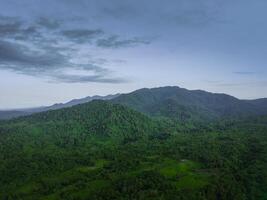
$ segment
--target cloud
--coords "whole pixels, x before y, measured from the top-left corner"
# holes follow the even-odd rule
[[[93,3],[87,3],[83,0],[79,0],[80,4],[84,7],[79,9],[85,12],[89,10],[93,13],[100,19],[113,20],[127,23],[133,25],[140,24],[142,25],[141,29],[146,29],[152,26],[157,27],[177,26],[190,27],[190,28],[194,27],[198,28],[208,24],[214,23],[221,22],[221,16],[223,13],[225,5],[231,1],[227,0],[224,1],[220,0],[207,0],[203,1],[189,0],[170,0],[166,3],[162,4],[162,0],[145,0],[147,1],[137,0],[134,1],[130,0],[115,0],[111,1],[99,0],[92,0]]]
[[[27,39],[31,37],[35,37],[40,36],[35,26],[25,26],[22,21],[14,17],[0,16],[0,36],[3,38],[10,38],[20,40],[24,39],[23,40]]]
[[[0,43],[0,69],[5,69],[15,71],[15,72],[34,76],[45,77],[61,82],[75,83],[78,82],[94,82],[113,83],[117,83],[126,82],[121,78],[110,78],[111,71],[103,67],[97,65],[93,63],[82,64],[76,63],[71,62],[69,57],[65,55],[56,48],[47,48],[43,49],[33,50],[26,46],[12,42],[5,41],[1,40]],[[78,71],[91,72],[91,74],[89,75],[85,73],[84,75],[68,74],[66,73],[67,69],[73,69]]]
[[[103,83],[121,83],[128,82],[128,81],[122,78],[106,78],[100,75],[86,75],[88,76],[75,75],[57,74],[54,76],[55,80],[62,82],[71,83],[84,83],[88,82]]]
[[[100,29],[91,29],[93,30],[87,29],[78,29],[74,30],[65,30],[61,32],[63,36],[64,36],[69,39],[76,42],[81,43],[92,40],[93,39],[103,34],[104,32]]]
[[[252,75],[256,74],[256,72],[250,71],[236,71],[238,72],[233,72],[234,74],[243,75]]]
[[[60,22],[57,20],[55,20],[43,17],[41,17],[37,20],[37,24],[48,29],[56,29],[60,27]]]
[[[17,34],[21,32],[21,28],[22,24],[20,21],[15,18],[3,16],[0,16],[0,36],[3,37]]]
[[[15,72],[43,78],[47,78],[61,82],[91,82],[122,83],[128,81],[119,77],[113,76],[113,71],[106,68],[123,64],[118,61],[124,58],[108,56],[103,58],[94,58],[102,54],[101,49],[96,48],[98,52],[90,51],[96,47],[115,49],[125,47],[133,47],[143,44],[150,44],[150,40],[141,37],[123,38],[124,33],[110,29],[114,36],[102,30],[110,30],[109,18],[107,13],[103,19],[108,21],[99,22],[92,8],[86,11],[82,9],[77,11],[73,11],[73,7],[67,5],[68,3],[61,3],[65,0],[55,2],[48,0],[52,4],[61,8],[57,12],[45,10],[47,3],[42,2],[39,4],[31,3],[24,7],[19,6],[18,12],[9,11],[10,15],[6,11],[4,16],[0,16],[0,69],[11,70]],[[65,72],[70,69],[80,72],[77,75],[75,71],[72,75]],[[73,6],[80,6],[81,4],[75,2]],[[91,4],[86,1],[83,2],[87,5]],[[17,1],[15,4],[20,5]],[[106,4],[112,5],[110,2]],[[85,73],[81,74],[83,70]]]
[[[100,39],[97,41],[97,45],[98,47],[109,48],[115,48],[128,47],[132,47],[141,44],[150,44],[151,42],[152,41],[145,40],[141,38],[135,37],[131,39],[128,39],[124,40],[119,38],[119,36],[115,36],[115,35],[104,39]]]
[[[267,81],[263,80],[259,80],[257,81],[240,82],[230,82],[226,83],[225,81],[225,83],[215,84],[215,86],[222,87],[266,87],[267,85]]]
[[[7,36],[17,34],[19,31],[20,33],[20,28],[21,24],[19,23],[13,22],[15,23],[4,23],[0,24],[0,35],[3,36]]]
[[[65,64],[66,60],[64,56],[59,53],[55,51],[47,51],[47,50],[43,53],[36,51],[30,50],[28,47],[18,44],[5,41],[0,41],[0,60],[1,64],[12,65],[14,65],[14,67],[18,67],[17,71],[21,68],[23,71],[25,68],[32,69],[45,68],[47,69],[55,66],[56,65],[60,65]],[[24,69],[18,65],[16,64],[22,64],[24,67]]]

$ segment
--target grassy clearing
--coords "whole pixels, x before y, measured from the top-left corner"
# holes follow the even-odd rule
[[[159,172],[167,178],[172,179],[177,189],[186,189],[201,188],[209,184],[209,175],[206,173],[201,173],[197,170],[201,168],[200,164],[189,160],[182,160],[178,161],[170,159],[165,159],[159,166]]]

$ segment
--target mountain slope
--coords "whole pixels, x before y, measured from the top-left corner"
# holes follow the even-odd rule
[[[251,104],[257,107],[258,107],[264,114],[267,109],[267,98],[260,98],[262,99],[250,100],[246,100],[246,102]]]
[[[27,109],[24,111],[33,112],[31,113],[42,112],[51,110],[55,110],[63,108],[71,107],[77,105],[86,103],[90,102],[94,100],[110,100],[119,96],[119,94],[114,94],[116,95],[98,96],[100,95],[91,96],[93,97],[89,96],[84,98],[78,99],[74,99],[66,103],[61,103],[55,104],[51,106],[36,108],[31,109]]]
[[[125,144],[147,137],[157,131],[155,122],[142,114],[120,105],[114,105],[101,100],[95,100],[91,102],[63,109],[38,113],[28,116],[22,117],[7,121],[0,121],[0,199],[2,199],[1,194],[6,190],[12,190],[12,183],[15,182],[22,186],[26,181],[34,180],[41,175],[54,173],[83,164],[90,165],[90,160],[94,157],[99,155],[108,145]]]
[[[56,200],[67,199],[78,199],[82,200],[93,199],[105,200],[114,199],[172,199],[209,200],[218,198],[223,200],[234,199],[265,199],[267,192],[267,141],[267,117],[250,118],[245,121],[220,121],[219,123],[209,124],[208,128],[201,126],[197,127],[191,131],[186,130],[182,132],[171,128],[165,121],[155,121],[140,113],[121,105],[99,100],[95,100],[91,102],[67,108],[39,113],[6,121],[0,121],[0,199],[12,199],[35,200],[50,199]]]
[[[177,87],[160,87],[162,88],[141,89],[128,94],[120,94],[104,96],[98,96],[88,97],[81,99],[73,100],[64,104],[56,104],[51,106],[29,109],[9,111],[0,111],[0,119],[8,119],[12,118],[50,110],[55,110],[89,102],[95,99],[110,100],[112,103],[124,105],[154,117],[165,117],[178,120],[182,122],[187,121],[199,121],[212,120],[222,118],[227,118],[244,117],[252,115],[260,115],[267,114],[267,99],[243,100],[238,99],[229,95],[212,93],[200,90],[189,90]]]
[[[199,127],[193,132],[173,132],[173,134],[165,134],[157,128],[158,124],[142,114],[120,105],[114,105],[104,101],[92,101],[92,102],[58,110],[35,114],[7,121],[0,121],[0,199],[12,199],[35,200],[50,199],[56,200],[67,199],[78,199],[82,200],[93,199],[105,200],[112,199],[162,199],[171,200],[176,199],[207,200],[219,198],[223,200],[234,199],[265,199],[267,192],[267,162],[266,158],[267,150],[267,117],[250,118],[245,121],[237,121],[221,122],[212,126],[210,130]],[[164,131],[169,128],[165,126]]]
[[[0,120],[7,119],[16,118],[14,117],[24,116],[29,114],[31,114],[25,111],[9,110],[5,111],[0,111]]]
[[[144,115],[123,106],[119,105],[114,105],[108,102],[101,100],[94,100],[90,102],[78,105],[69,108],[65,108],[57,110],[52,110],[45,112],[38,113],[28,116],[17,118],[6,122],[5,124],[19,124],[24,123],[29,124],[32,126],[46,125],[51,123],[56,124],[58,128],[63,127],[67,124],[71,126],[79,126],[85,133],[98,135],[113,136],[117,134],[124,134],[124,136],[128,135],[129,137],[135,134],[149,133],[149,125],[153,125],[153,121]]]
[[[240,100],[234,97],[224,94],[219,94],[211,93],[199,90],[189,90],[177,87],[161,87],[163,88],[144,89],[138,90],[128,94],[123,94],[118,97],[110,101],[127,106],[128,106],[134,109],[152,116],[160,116],[173,118],[181,120],[206,119],[217,119],[223,117],[238,117],[243,116],[263,114],[267,113],[267,109],[261,109],[258,104],[246,101]]]
[[[49,106],[40,107],[34,108],[24,109],[14,110],[0,111],[0,120],[3,119],[10,119],[16,117],[29,115],[34,113],[43,112],[51,110],[55,110],[63,108],[65,108],[89,102],[93,100],[110,100],[114,98],[119,96],[121,94],[114,94],[116,95],[98,96],[98,95],[90,97],[90,96],[84,98],[78,99],[74,99],[66,103],[60,103]]]

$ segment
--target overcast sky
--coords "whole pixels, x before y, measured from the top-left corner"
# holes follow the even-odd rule
[[[170,0],[166,1],[158,0],[25,0],[0,0],[0,109],[30,107],[53,104],[91,95],[103,95],[115,93],[123,93],[144,87],[152,87],[174,85],[191,89],[201,89],[213,92],[227,93],[243,99],[267,97],[267,0]]]

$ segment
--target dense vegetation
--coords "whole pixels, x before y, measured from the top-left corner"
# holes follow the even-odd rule
[[[202,121],[218,119],[228,117],[235,118],[246,117],[252,115],[258,115],[267,114],[267,99],[249,100],[241,100],[225,94],[220,94],[212,93],[200,90],[189,90],[177,87],[161,87],[163,88],[141,89],[128,94],[123,94],[114,99],[110,100],[113,102],[128,106],[136,110],[147,114],[154,117],[163,117],[174,118],[180,121]]]
[[[52,200],[61,199],[68,200],[107,199],[191,199],[226,200],[233,199],[256,200],[267,199],[267,117],[261,116],[242,119],[229,119],[204,123],[177,120],[176,115],[170,115],[158,118],[152,118],[123,106],[103,101],[95,101],[68,108],[36,114],[7,121],[0,121],[0,199],[48,199]]]
[[[150,89],[145,88],[126,94],[119,94],[103,96],[97,96],[87,97],[80,99],[74,99],[66,103],[61,103],[50,106],[18,110],[0,111],[0,119],[10,119],[16,117],[29,115],[35,113],[47,111],[51,110],[55,110],[89,102],[93,100],[111,100],[111,102],[116,103],[130,107],[138,111],[154,117],[165,117],[175,119],[178,121],[188,121],[192,122],[219,119],[223,117],[234,118],[246,117],[252,115],[267,115],[267,98],[251,100],[241,100],[226,94],[222,94],[212,93],[200,90],[188,90],[183,88],[167,86],[167,87],[154,88]]]

